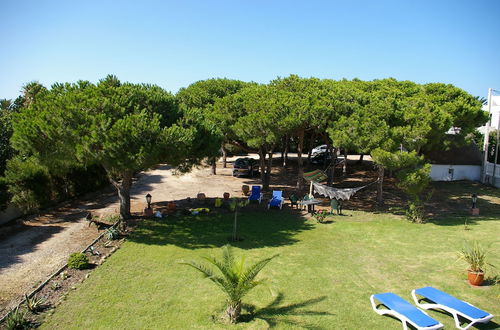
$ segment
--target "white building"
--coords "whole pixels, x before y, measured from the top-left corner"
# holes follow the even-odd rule
[[[468,146],[456,147],[446,151],[442,150],[430,152],[426,155],[432,166],[430,176],[433,181],[456,181],[461,180],[480,181],[481,175],[482,155],[475,143]]]

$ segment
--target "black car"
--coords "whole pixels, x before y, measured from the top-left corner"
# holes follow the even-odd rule
[[[254,175],[259,173],[259,166],[258,161],[252,158],[245,157],[245,158],[237,158],[233,165],[233,176],[237,177],[244,176],[248,176],[253,177]]]
[[[331,154],[327,152],[322,153],[318,154],[317,155],[311,158],[311,163],[314,164],[321,165],[325,165],[330,163],[332,158]],[[339,156],[338,155],[335,166],[344,161],[344,157],[343,156]]]

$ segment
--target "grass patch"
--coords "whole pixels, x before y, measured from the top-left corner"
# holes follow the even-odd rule
[[[376,315],[371,309],[369,298],[370,294],[391,291],[411,302],[410,291],[415,288],[431,285],[463,299],[498,316],[500,312],[499,286],[491,281],[489,286],[471,288],[466,282],[465,265],[455,260],[464,240],[475,238],[490,246],[489,261],[499,267],[500,245],[498,239],[500,221],[475,221],[471,230],[464,230],[462,219],[444,218],[445,225],[441,225],[438,218],[424,225],[411,224],[399,216],[364,212],[346,211],[349,216],[331,216],[332,223],[320,224],[285,210],[244,211],[239,218],[240,233],[245,240],[233,244],[237,255],[246,255],[248,264],[275,254],[281,254],[265,267],[260,276],[268,279],[267,285],[258,287],[242,301],[247,304],[242,322],[235,326],[222,324],[215,320],[224,308],[224,296],[209,280],[203,279],[198,272],[177,262],[181,260],[200,260],[200,256],[211,255],[220,256],[220,247],[226,244],[232,230],[232,215],[169,218],[161,221],[145,221],[125,244],[101,266],[48,317],[42,327],[46,329],[155,328],[191,328],[206,329],[233,328],[260,329],[274,326],[278,328],[401,329],[400,322]],[[439,320],[448,328],[454,328],[453,317],[431,311],[430,315]],[[494,277],[499,270],[489,268],[486,275]],[[495,328],[499,324],[491,323],[484,328]]]

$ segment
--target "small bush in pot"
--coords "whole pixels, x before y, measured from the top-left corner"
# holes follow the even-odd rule
[[[465,261],[468,265],[468,279],[470,284],[480,286],[484,278],[484,269],[486,265],[486,250],[481,246],[479,242],[475,241],[465,242],[462,249],[459,253],[459,259]]]
[[[89,264],[89,262],[88,258],[85,254],[81,253],[72,253],[69,258],[68,261],[68,267],[73,269],[77,269],[79,270],[88,268]]]

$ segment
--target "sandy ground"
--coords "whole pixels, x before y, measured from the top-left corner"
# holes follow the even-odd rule
[[[104,192],[93,200],[60,207],[51,211],[24,221],[23,230],[0,241],[0,311],[10,308],[21,299],[24,294],[28,293],[64,264],[71,253],[81,251],[96,238],[99,234],[95,226],[89,227],[85,219],[86,214],[90,209],[94,215],[103,215],[117,213],[119,208],[116,196],[113,192]],[[216,175],[211,175],[209,168],[201,168],[184,175],[176,176],[169,166],[162,165],[154,169],[140,174],[133,185],[131,193],[131,206],[132,212],[141,212],[146,205],[144,196],[149,192],[153,197],[153,203],[184,199],[188,197],[195,198],[198,192],[203,192],[208,197],[222,197],[223,192],[228,192],[233,196],[242,196],[241,185],[256,183],[253,179],[232,177],[232,163],[225,169],[219,164]]]

